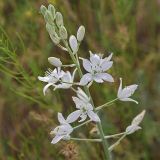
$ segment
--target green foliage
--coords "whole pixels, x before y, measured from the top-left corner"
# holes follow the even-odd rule
[[[89,55],[88,50],[104,53],[110,52],[114,52],[114,66],[112,70],[116,81],[114,87],[107,83],[100,87],[95,84],[91,90],[95,104],[99,105],[115,97],[119,83],[118,77],[123,77],[125,85],[130,84],[134,82],[139,84],[139,91],[136,95],[140,103],[139,105],[118,102],[110,108],[106,109],[102,116],[104,120],[103,128],[107,134],[116,133],[124,130],[124,126],[128,125],[137,112],[143,109],[147,109],[147,115],[143,122],[143,130],[133,135],[129,136],[115,149],[114,154],[115,160],[133,160],[138,159],[151,160],[156,160],[160,159],[159,149],[160,117],[159,101],[160,93],[160,49],[160,39],[159,28],[160,22],[158,13],[159,1],[137,0],[100,0],[102,1],[92,0],[71,1],[65,0],[50,0],[63,14],[66,27],[69,32],[68,35],[74,34],[80,25],[84,25],[86,29],[86,35],[82,44],[79,55],[86,57]],[[55,118],[55,111],[63,111],[64,115],[72,109],[73,104],[66,94],[74,94],[70,91],[57,91],[52,94],[48,92],[45,98],[42,94],[43,85],[37,79],[37,75],[43,75],[42,71],[52,66],[47,66],[47,58],[50,56],[61,57],[62,61],[69,63],[67,55],[58,48],[54,46],[48,36],[42,16],[39,13],[40,5],[48,5],[40,0],[22,0],[5,0],[0,3],[0,22],[1,26],[0,33],[0,86],[1,90],[0,97],[0,159],[15,160],[20,159],[54,159],[58,160],[65,159],[78,159],[82,160],[91,159],[102,159],[101,147],[98,144],[94,145],[90,143],[79,143],[78,146],[74,143],[60,143],[54,146],[50,144],[49,131],[56,125]],[[77,135],[89,137],[94,137],[94,124],[90,127],[84,127],[84,134],[76,132]],[[87,134],[89,129],[90,134]]]

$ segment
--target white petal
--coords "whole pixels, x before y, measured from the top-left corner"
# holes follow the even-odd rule
[[[138,86],[139,85],[134,84],[129,86],[128,86],[123,89],[122,88],[121,95],[122,99],[123,97],[126,98],[124,97],[129,97],[134,93]]]
[[[65,136],[62,136],[56,135],[51,142],[53,144],[55,144],[63,138]]]
[[[131,101],[136,103],[137,104],[139,103],[135,100],[131,98],[121,98],[123,99],[119,98],[119,100],[124,101]]]
[[[82,119],[77,122],[82,122],[86,120],[87,119],[87,115],[85,114],[83,114],[80,116],[81,118]]]
[[[89,117],[92,121],[99,122],[100,122],[100,119],[97,114],[92,111],[88,111],[87,113]]]
[[[66,124],[67,123],[62,114],[63,113],[58,113],[58,120],[60,123],[61,124]]]
[[[113,62],[111,61],[107,62],[109,61],[104,61],[101,65],[103,71],[105,71],[111,68],[113,64]]]
[[[113,55],[113,53],[111,53],[107,58],[106,56],[105,60],[110,61]]]
[[[89,60],[85,59],[83,59],[83,66],[86,71],[91,72],[92,70],[92,66]]]
[[[81,103],[82,105],[81,101],[82,102],[79,98],[75,97],[72,97],[73,100],[76,105],[76,108],[79,109],[81,108]]]
[[[82,89],[78,87],[77,96],[84,102],[89,102],[90,100],[90,99]]]
[[[102,78],[100,78],[102,77],[98,75],[100,74],[95,74],[97,75],[94,75],[93,79],[98,83],[103,83],[104,82]]]
[[[92,82],[92,75],[90,73],[86,73],[85,76],[84,74],[80,81],[79,85],[83,85],[81,86],[87,85],[91,80]]]
[[[100,64],[101,59],[100,56],[96,55],[98,54],[93,54],[90,58],[91,63],[94,65]]]
[[[73,35],[71,35],[69,39],[69,43],[71,48],[74,53],[76,53],[78,50],[78,45],[76,37]]]
[[[114,82],[114,80],[112,76],[110,74],[106,73],[101,73],[97,74],[97,76],[106,81],[110,82]]]
[[[144,117],[146,111],[144,110],[133,119],[131,124],[134,125],[139,125],[142,121]]]
[[[43,93],[45,96],[46,91],[49,87],[53,85],[52,83],[48,83],[43,89]]]
[[[120,84],[118,90],[117,97],[119,98],[121,96],[122,88],[122,78],[120,78]]]
[[[47,82],[49,81],[49,77],[47,76],[44,77],[38,76],[38,78],[40,81]]]
[[[127,134],[131,134],[140,129],[141,129],[141,127],[136,125],[131,125],[126,128],[126,132]]]
[[[81,115],[81,111],[80,110],[76,110],[78,111],[75,111],[70,114],[69,115],[66,120],[68,123],[72,123],[76,121],[79,117]]]

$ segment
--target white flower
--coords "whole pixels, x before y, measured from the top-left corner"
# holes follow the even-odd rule
[[[146,111],[144,110],[139,114],[132,120],[131,125],[126,128],[126,132],[127,134],[131,134],[140,129],[142,128],[138,125],[142,122],[142,121],[144,117]]]
[[[58,88],[67,89],[71,87],[74,79],[74,77],[76,70],[74,71],[72,77],[71,74],[69,71],[65,72],[58,67],[59,68],[55,68],[53,71],[50,69],[47,71],[45,76],[43,77],[39,76],[38,79],[41,81],[49,83],[44,87],[43,92],[45,96],[46,91],[50,86],[54,86],[55,87],[54,90]]]
[[[69,140],[70,138],[70,134],[72,133],[73,129],[71,125],[66,121],[61,113],[58,113],[58,120],[60,123],[60,125],[56,127],[52,132],[51,130],[51,134],[54,134],[55,136],[52,141],[51,143],[54,144],[61,140],[62,139],[67,140],[65,139]]]
[[[71,35],[69,39],[69,43],[72,50],[74,54],[78,51],[78,45],[76,37],[73,35]]]
[[[62,63],[59,58],[53,57],[49,57],[48,59],[49,63],[57,67],[61,67],[62,65]]]
[[[84,59],[83,57],[82,61],[83,59],[83,66],[86,71],[89,72],[84,75],[83,76],[80,81],[80,85],[85,85],[92,81],[96,81],[98,83],[103,83],[104,81],[113,82],[114,82],[114,80],[112,76],[109,74],[104,72],[106,71],[112,67],[113,61],[110,61],[112,57],[113,54],[110,54],[110,56],[103,59],[102,56],[100,56],[96,54],[92,54],[92,52],[90,52],[90,62],[88,59]]]
[[[119,99],[119,100],[124,101],[132,101],[138,104],[139,103],[131,98],[128,97],[132,96],[136,89],[137,89],[138,85],[135,84],[127,86],[123,89],[122,88],[122,78],[120,78],[120,83],[117,96]]]
[[[47,89],[51,86],[55,86],[55,85],[60,79],[61,78],[62,78],[65,73],[65,72],[60,69],[60,68],[56,68],[52,71],[50,68],[48,71],[47,70],[44,77],[38,76],[38,79],[41,81],[49,83],[44,87],[43,92],[45,96],[45,94]]]
[[[75,74],[77,69],[76,68],[71,76],[71,73],[69,71],[65,72],[63,76],[62,75],[61,80],[59,84],[55,85],[54,91],[55,90],[59,88],[63,89],[67,89],[71,87],[73,83]]]
[[[93,121],[98,122],[100,121],[100,119],[96,113],[94,113],[93,108],[93,107],[90,102],[88,96],[79,88],[78,87],[77,96],[78,97],[72,97],[73,100],[76,106],[77,110],[73,112],[67,117],[67,121],[70,123],[74,122],[75,121],[80,117],[82,119],[78,122],[81,122],[85,120],[86,120],[87,116]]]

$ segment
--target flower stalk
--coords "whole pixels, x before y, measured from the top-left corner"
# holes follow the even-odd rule
[[[97,122],[97,127],[100,134],[100,135],[102,142],[105,155],[105,158],[106,160],[110,160],[111,156],[109,151],[108,148],[109,146],[107,140],[105,138],[104,133],[103,131],[101,122]],[[67,49],[71,57],[77,68],[80,78],[84,77],[83,76],[83,74],[80,67],[78,58],[77,57],[77,61],[73,54],[67,42],[68,41],[63,41],[65,46]],[[85,85],[84,88],[84,89],[86,93],[90,99],[92,106],[93,104],[94,110],[95,112],[96,110],[94,106],[94,103],[89,90]]]

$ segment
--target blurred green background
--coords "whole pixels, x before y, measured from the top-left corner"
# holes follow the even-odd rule
[[[58,124],[57,119],[57,112],[61,112],[66,116],[74,109],[71,97],[74,93],[69,90],[58,90],[53,93],[51,89],[44,98],[42,91],[44,84],[37,80],[37,75],[43,75],[44,71],[50,66],[47,60],[48,56],[55,56],[60,58],[65,64],[70,62],[69,56],[64,52],[55,46],[49,38],[48,33],[46,32],[44,19],[39,13],[39,9],[42,4],[47,6],[51,2],[64,16],[64,22],[69,34],[76,34],[77,29],[82,23],[86,28],[86,34],[79,51],[80,57],[85,57],[89,56],[88,51],[99,52],[106,54],[110,52],[114,52],[114,63],[111,72],[115,79],[115,84],[105,83],[103,85],[95,84],[91,87],[91,92],[96,105],[99,105],[115,98],[119,82],[119,77],[123,77],[124,83],[127,85],[135,83],[139,84],[139,88],[134,96],[140,103],[137,105],[131,102],[125,103],[117,102],[111,107],[105,110],[101,115],[103,123],[104,133],[111,134],[121,132],[129,125],[133,117],[137,115],[141,110],[146,109],[147,113],[142,124],[143,129],[136,133],[127,137],[113,152],[113,156],[115,160],[160,160],[160,56],[160,0],[58,0],[0,0],[0,100],[0,160],[38,160],[42,159],[49,160],[98,160],[102,159],[103,151],[100,144],[68,142],[61,142],[55,145],[50,145],[51,137],[49,134],[52,128]],[[73,133],[76,137],[94,137],[94,123],[80,129]],[[112,139],[109,143],[113,143]]]

